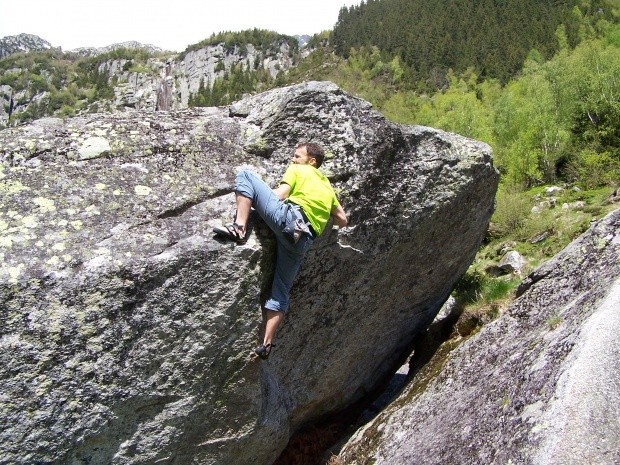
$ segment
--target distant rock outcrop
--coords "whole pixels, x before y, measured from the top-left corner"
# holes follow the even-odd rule
[[[162,52],[162,49],[156,46],[149,44],[145,44],[135,41],[127,41],[125,42],[118,43],[103,47],[83,47],[70,50],[71,53],[73,53],[84,56],[95,56],[121,49],[144,50],[151,54],[159,52]]]
[[[71,53],[86,56],[95,56],[121,48],[142,49],[152,55],[142,64],[135,66],[134,60],[123,58],[104,59],[96,65],[96,70],[112,89],[113,96],[99,99],[85,111],[112,111],[130,108],[142,110],[174,110],[188,108],[191,99],[201,90],[213,88],[216,81],[236,71],[249,73],[262,72],[274,78],[292,68],[301,55],[292,49],[288,41],[280,40],[263,49],[250,43],[241,45],[227,46],[224,42],[209,45],[180,54],[162,51],[157,47],[136,42],[126,42],[99,48],[84,48],[72,50]],[[0,128],[8,126],[10,113],[7,109],[11,101],[15,102],[14,115],[26,113],[43,103],[51,98],[48,91],[36,91],[28,86],[17,88],[7,85],[1,85],[0,93]],[[14,50],[17,45],[8,46],[16,42],[25,48],[24,41],[12,41],[7,37],[7,49]],[[8,71],[17,76],[24,71],[14,67]],[[55,77],[46,71],[43,77],[48,83]]]
[[[20,52],[37,51],[45,50],[53,48],[51,44],[48,42],[35,35],[22,33],[14,36],[7,36],[0,38],[0,58],[3,58],[9,55]]]
[[[238,45],[229,48],[223,43],[211,45],[185,53],[179,61],[173,64],[174,73],[176,80],[177,108],[183,108],[187,107],[190,96],[196,94],[202,85],[211,89],[217,78],[222,78],[236,66],[246,71],[263,70],[268,72],[273,79],[281,72],[285,72],[293,66],[295,58],[287,41],[281,41],[269,54],[252,44],[246,44],[242,47]]]
[[[108,464],[151,463],[271,464],[286,445],[290,435],[306,423],[336,411],[361,398],[396,368],[415,337],[429,324],[475,256],[492,212],[498,178],[488,145],[426,127],[394,125],[375,112],[368,103],[350,96],[331,83],[312,82],[260,94],[227,107],[155,113],[134,111],[61,119],[46,119],[0,132],[0,456],[8,463]],[[289,162],[294,145],[309,139],[325,145],[328,155],[323,171],[331,178],[352,221],[347,229],[328,228],[309,253],[291,293],[291,308],[269,361],[260,361],[250,354],[259,339],[261,292],[269,287],[274,252],[273,239],[259,220],[246,246],[220,242],[212,234],[212,226],[229,221],[234,210],[233,179],[238,168],[253,169],[275,186]]]
[[[426,465],[502,464],[525,465],[614,465],[620,463],[620,299],[620,209],[598,222],[555,257],[528,276],[518,290],[519,296],[502,316],[463,344],[447,357],[440,353],[427,369],[418,375],[396,400],[370,424],[356,434],[340,454],[341,464]]]

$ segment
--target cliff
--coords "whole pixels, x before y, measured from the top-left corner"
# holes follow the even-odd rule
[[[79,49],[63,54],[54,48],[52,54],[8,59],[2,64],[3,78],[0,84],[0,129],[23,119],[28,120],[71,112],[83,113],[124,110],[128,108],[152,111],[182,109],[190,106],[190,100],[227,77],[244,75],[246,80],[252,75],[260,74],[263,81],[274,79],[294,66],[302,55],[288,40],[274,38],[272,43],[256,46],[251,43],[228,44],[224,42],[190,47],[182,54],[162,51],[151,45],[127,42],[97,49],[87,48]],[[23,35],[6,37],[0,41],[0,54],[4,50],[8,55],[17,51],[45,50],[52,46],[38,37]],[[129,51],[122,54],[119,49]]]

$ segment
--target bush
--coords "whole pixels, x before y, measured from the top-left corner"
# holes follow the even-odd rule
[[[18,73],[13,72],[7,73],[5,72],[4,74],[0,75],[0,85],[7,85],[11,87],[15,88],[20,78],[20,74]]]
[[[518,277],[512,276],[496,277],[492,277],[483,272],[471,267],[459,281],[454,290],[453,296],[459,304],[464,306],[483,307],[488,305],[509,299],[511,293],[520,281]]]
[[[555,210],[544,210],[538,213],[532,214],[525,218],[521,225],[514,231],[514,237],[520,241],[525,242],[531,239],[535,236],[546,232],[552,235],[557,231]]]
[[[583,186],[587,189],[591,189],[607,185],[616,185],[620,177],[620,160],[618,155],[614,156],[609,152],[598,153],[594,151],[584,151],[577,157],[575,157],[569,161],[566,170],[568,177],[576,180],[580,180]]]
[[[491,221],[494,235],[506,236],[514,233],[523,227],[531,211],[531,202],[527,195],[521,192],[517,192],[513,189],[500,186],[496,199],[496,209]]]
[[[75,115],[76,114],[76,110],[73,106],[64,105],[60,108],[59,112],[59,116],[64,117],[70,117]]]

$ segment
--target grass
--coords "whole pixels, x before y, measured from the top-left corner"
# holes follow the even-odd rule
[[[550,329],[553,330],[557,328],[558,326],[562,324],[563,320],[562,316],[557,315],[552,317],[547,320],[547,323]]]
[[[473,263],[457,285],[453,295],[465,313],[470,315],[469,321],[473,320],[483,324],[495,318],[507,307],[514,297],[514,291],[523,278],[537,267],[555,255],[577,237],[588,229],[593,221],[601,218],[611,211],[619,207],[607,201],[615,188],[610,186],[587,190],[566,188],[553,200],[545,195],[547,185],[520,192],[501,185],[496,200],[496,210],[492,218],[487,239],[478,252]],[[516,250],[525,258],[526,264],[520,273],[503,274],[498,271],[497,264],[507,250]],[[549,327],[554,327],[558,324],[551,322]]]

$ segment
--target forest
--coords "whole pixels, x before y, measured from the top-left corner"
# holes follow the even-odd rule
[[[614,0],[439,0],[367,0],[357,6],[341,8],[331,39],[335,52],[346,58],[352,48],[357,49],[364,46],[375,46],[393,56],[398,56],[411,71],[410,85],[421,89],[442,87],[446,73],[450,69],[458,73],[472,67],[481,78],[497,78],[504,84],[519,71],[527,55],[535,48],[547,60],[559,49],[554,36],[559,25],[563,25],[568,46],[574,47],[583,39],[584,22],[613,21],[618,5]]]

